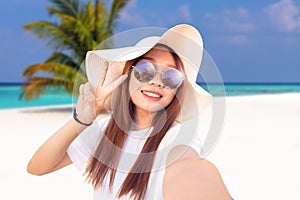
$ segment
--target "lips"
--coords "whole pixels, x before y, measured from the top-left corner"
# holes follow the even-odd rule
[[[159,93],[154,91],[146,90],[141,90],[142,94],[147,97],[157,99],[159,99],[163,97],[162,94]]]

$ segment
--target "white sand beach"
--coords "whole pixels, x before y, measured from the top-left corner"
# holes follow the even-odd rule
[[[232,197],[237,200],[270,199],[286,199],[291,200],[300,198],[300,93],[295,94],[283,94],[248,96],[226,97],[226,117],[221,137],[214,149],[207,158],[217,166]],[[0,200],[15,200],[20,199],[41,200],[55,199],[62,200],[71,199],[75,200],[84,199],[93,199],[90,185],[84,184],[84,180],[76,170],[74,166],[69,166],[57,172],[39,177],[31,175],[26,172],[27,163],[37,148],[66,121],[71,117],[71,106],[66,106],[13,109],[4,109],[0,110],[1,131],[0,136],[0,155],[1,159],[0,172]]]

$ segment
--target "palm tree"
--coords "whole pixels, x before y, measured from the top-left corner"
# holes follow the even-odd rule
[[[73,90],[78,92],[78,86],[82,83],[87,81],[84,69],[80,65],[84,60],[86,52],[95,48],[97,44],[103,41],[113,34],[113,29],[115,25],[115,21],[119,18],[120,11],[128,4],[129,0],[113,0],[108,10],[104,1],[95,0],[93,4],[90,0],[84,3],[77,0],[50,0],[52,6],[46,7],[50,16],[55,16],[57,22],[39,21],[25,25],[23,29],[30,31],[40,39],[47,41],[47,45],[53,49],[53,54],[42,63],[34,64],[26,67],[22,75],[26,80],[27,84],[22,87],[23,90],[19,98],[25,97],[26,101],[38,98],[44,92],[50,89],[50,86],[58,86],[56,88],[63,88],[71,95]]]

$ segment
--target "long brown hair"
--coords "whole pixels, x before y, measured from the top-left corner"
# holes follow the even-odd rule
[[[116,92],[120,101],[112,106],[112,114],[109,122],[104,132],[104,135],[100,141],[94,153],[96,157],[92,156],[86,169],[87,179],[95,188],[102,186],[109,174],[109,189],[112,189],[121,152],[127,137],[126,131],[130,129],[131,124],[134,120],[135,106],[130,99],[128,88],[130,77],[128,75],[128,79],[122,83]],[[136,200],[142,200],[145,196],[152,167],[154,163],[155,154],[161,141],[174,122],[180,111],[184,92],[184,82],[177,90],[176,94],[170,104],[165,109],[158,112],[152,122],[153,129],[150,135],[147,139],[143,147],[141,152],[121,186],[119,190],[119,197],[129,194]],[[184,73],[183,65],[178,55],[170,48],[162,44],[158,44],[154,47],[162,47],[168,50],[172,55],[177,68]],[[123,74],[128,73],[132,65],[133,65],[142,57],[126,62],[123,72]],[[163,119],[162,111],[166,113],[166,120]],[[148,156],[142,155],[145,153],[152,153]]]

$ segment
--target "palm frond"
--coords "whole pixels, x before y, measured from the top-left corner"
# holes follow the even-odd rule
[[[19,99],[21,99],[25,97],[26,102],[27,101],[36,99],[44,93],[48,91],[51,88],[49,87],[58,86],[65,86],[67,85],[66,81],[58,79],[47,77],[30,77],[32,78],[28,79],[29,83],[23,86],[22,87],[23,92],[19,95]]]
[[[73,68],[74,67],[65,64],[52,62],[49,62],[45,63],[41,63],[29,66],[24,70],[22,76],[25,77],[29,78],[34,76],[34,75],[38,73],[42,74],[46,74],[48,76],[52,76],[52,75],[58,79],[64,79],[67,81],[75,81],[72,79],[77,76],[78,70]]]
[[[47,63],[58,63],[62,64],[67,65],[77,70],[79,69],[80,65],[79,63],[75,62],[74,58],[70,57],[70,56],[65,54],[61,52],[55,52],[44,62]]]
[[[68,34],[60,27],[57,24],[45,21],[37,21],[39,22],[35,22],[25,25],[24,28],[29,31],[36,35],[39,39],[42,39],[48,41],[47,44],[49,46],[56,50],[60,50],[73,49],[77,50],[79,48],[75,41],[71,39],[69,34]]]
[[[106,24],[105,24],[108,20],[108,15],[105,9],[105,2],[98,3],[100,2],[96,1],[94,10],[91,10],[92,13],[90,14],[94,15],[94,19],[95,18],[93,30],[94,30],[94,35],[95,41],[98,41],[98,43],[108,38],[109,34],[109,33],[106,28]]]
[[[25,97],[26,100],[31,100],[36,98],[40,96],[43,92],[47,92],[51,86],[63,87],[69,94],[78,95],[79,88],[80,84],[87,82],[87,77],[82,73],[71,67],[70,66],[56,63],[42,63],[27,67],[23,74],[26,79],[27,84],[22,87],[23,91],[19,98]]]
[[[112,29],[114,25],[114,22],[120,17],[120,13],[123,8],[128,4],[130,0],[113,0],[113,1],[110,12],[108,21],[107,25],[107,29],[111,35],[112,32]]]
[[[50,15],[61,13],[64,13],[68,15],[72,16],[76,18],[78,18],[79,8],[79,1],[77,0],[49,0],[55,5],[47,8]]]

